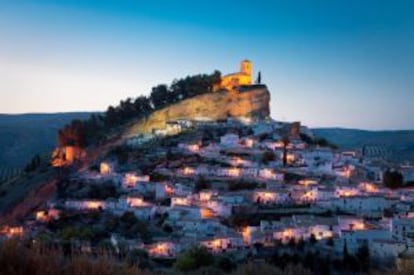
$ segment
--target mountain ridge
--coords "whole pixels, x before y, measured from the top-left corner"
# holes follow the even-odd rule
[[[91,112],[73,111],[75,112],[33,113],[12,114],[0,113],[0,159],[2,166],[17,169],[21,169],[30,159],[35,154],[49,153],[56,144],[56,131],[73,119],[83,119],[100,112]],[[372,140],[374,144],[384,144],[384,142],[379,142],[383,135],[390,136],[396,136],[397,138],[388,139],[385,139],[385,145],[389,145],[389,143],[402,142],[396,139],[400,136],[409,136],[404,138],[402,146],[407,146],[414,149],[414,130],[407,129],[377,130],[371,130],[355,128],[333,127],[315,127],[311,129],[318,136],[326,138],[338,145],[345,148],[356,147],[361,147],[368,140],[367,136]],[[32,141],[28,148],[21,148],[17,145],[27,138]],[[32,138],[38,138],[35,142]]]
[[[85,119],[94,113],[86,112],[71,112],[67,113],[41,113],[13,114],[0,114],[0,169],[5,167],[9,168],[20,169],[36,154],[45,154],[50,152],[56,144],[56,134],[59,129],[74,119]]]

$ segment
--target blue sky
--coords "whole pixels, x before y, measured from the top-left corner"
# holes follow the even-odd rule
[[[414,129],[414,1],[351,0],[255,1],[179,1],[169,0],[147,1],[43,1],[1,0],[0,5],[0,113],[51,112],[101,110],[126,98],[148,93],[151,87],[159,83],[169,83],[175,78],[198,73],[210,73],[217,68],[225,74],[237,70],[241,59],[247,58],[253,61],[255,73],[259,70],[271,93],[272,117],[278,120],[299,120],[310,126],[337,126],[370,129]]]

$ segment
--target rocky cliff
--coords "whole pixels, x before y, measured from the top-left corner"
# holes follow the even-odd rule
[[[142,133],[151,133],[153,129],[162,129],[166,127],[166,122],[171,120],[182,119],[194,119],[199,117],[210,118],[214,120],[223,119],[230,117],[240,117],[267,118],[270,114],[270,109],[269,105],[270,99],[270,93],[265,85],[254,85],[250,86],[245,86],[233,91],[223,91],[205,94],[188,99],[157,111],[153,113],[146,119],[135,124],[126,131],[126,136]]]

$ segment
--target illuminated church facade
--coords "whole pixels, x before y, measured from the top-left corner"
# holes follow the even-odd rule
[[[240,66],[240,71],[238,72],[225,75],[221,78],[221,81],[220,88],[224,89],[231,90],[240,86],[247,85],[252,85],[252,65],[251,61],[247,60],[242,60]]]

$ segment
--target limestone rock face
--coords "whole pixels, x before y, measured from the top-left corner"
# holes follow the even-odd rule
[[[131,135],[141,133],[151,133],[153,129],[162,129],[166,127],[166,122],[171,120],[182,119],[186,119],[193,120],[199,118],[209,118],[214,120],[223,119],[230,117],[241,117],[266,118],[270,116],[270,93],[265,85],[253,85],[241,87],[233,91],[223,91],[205,94],[201,95],[185,100],[152,113],[148,118],[134,125],[127,130],[127,135]]]

